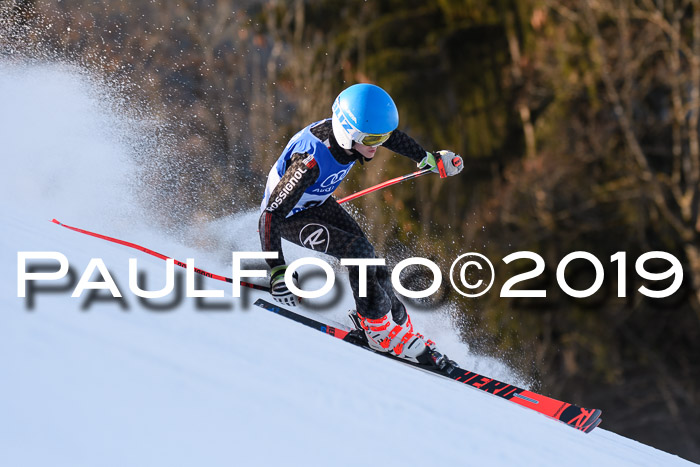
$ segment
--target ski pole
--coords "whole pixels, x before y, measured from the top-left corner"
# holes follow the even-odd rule
[[[383,182],[350,195],[343,198],[338,201],[339,205],[340,204],[344,203],[378,190],[392,185],[407,180],[419,177],[432,172],[431,168],[427,168],[408,174]]]
[[[187,265],[185,263],[149,249],[134,243],[129,242],[100,234],[64,224],[55,219],[51,219],[53,223],[73,231],[91,236],[108,241],[136,249],[156,257],[164,260],[173,259],[175,264],[186,269]],[[226,282],[233,283],[233,279],[231,278],[211,273],[195,267],[194,272],[210,278]],[[240,281],[240,285],[248,288],[270,292],[269,287],[243,281]]]

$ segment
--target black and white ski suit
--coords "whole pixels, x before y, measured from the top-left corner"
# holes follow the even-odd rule
[[[318,165],[309,154],[293,153],[286,163],[283,174],[268,197],[259,220],[259,231],[263,251],[278,251],[279,259],[267,260],[270,268],[285,264],[281,246],[282,238],[303,247],[322,252],[337,258],[375,258],[374,248],[355,220],[330,196],[321,203],[290,214],[309,187],[315,184],[321,172]],[[359,267],[352,265],[349,269],[349,278],[359,314],[370,319],[378,319],[391,310],[395,321],[402,322],[406,310],[394,293],[387,266],[367,266],[367,297],[359,297]],[[310,128],[312,135],[325,144],[333,157],[339,164],[349,164],[357,160],[362,161],[363,156],[353,149],[349,152],[339,146],[333,134],[331,119],[327,119]],[[382,146],[419,163],[425,156],[427,152],[414,140],[403,132],[396,129]]]

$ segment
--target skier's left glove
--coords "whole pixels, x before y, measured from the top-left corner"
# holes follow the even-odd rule
[[[280,303],[287,306],[299,306],[300,299],[290,291],[285,283],[284,277],[285,277],[287,266],[283,264],[282,266],[278,266],[272,269],[270,283],[270,292],[273,298]],[[296,271],[292,275],[292,282],[298,287],[298,275]]]
[[[434,172],[439,173],[441,178],[444,178],[458,174],[463,170],[463,160],[459,155],[447,150],[435,151],[435,154],[428,152],[418,165],[419,169],[429,168]]]

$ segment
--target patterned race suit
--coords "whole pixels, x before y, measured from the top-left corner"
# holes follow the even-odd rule
[[[331,118],[308,125],[291,139],[269,174],[261,209],[262,213],[259,222],[260,237],[263,251],[279,251],[279,259],[267,261],[271,268],[285,264],[281,246],[281,238],[306,248],[322,252],[337,258],[375,258],[375,250],[357,223],[337,202],[331,195],[348,173],[358,159],[362,162],[363,156],[355,150],[347,151],[339,146],[333,135]],[[379,319],[391,310],[395,321],[402,322],[405,309],[395,295],[390,280],[388,269],[384,266],[367,266],[367,297],[359,297],[359,266],[348,267],[350,281],[358,311],[363,316],[370,319]],[[409,136],[396,129],[382,146],[418,162],[426,155],[425,150]]]

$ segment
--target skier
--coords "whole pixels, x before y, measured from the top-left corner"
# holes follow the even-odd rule
[[[331,195],[358,160],[362,164],[373,159],[379,145],[417,162],[419,168],[430,168],[444,178],[459,173],[463,167],[462,158],[450,151],[427,152],[411,137],[397,129],[399,118],[395,103],[386,91],[372,84],[356,84],[340,92],[332,107],[332,117],[311,124],[292,137],[269,173],[261,208],[259,231],[263,251],[278,251],[279,259],[267,260],[271,270],[270,287],[273,298],[284,305],[296,306],[299,300],[285,285],[284,278],[287,267],[281,250],[281,237],[300,246],[340,258],[375,258],[374,248],[356,222]],[[359,297],[359,266],[348,267],[350,282],[356,304],[357,321],[364,331],[370,347],[415,362],[424,363],[428,354],[437,354],[435,344],[414,330],[406,309],[394,293],[387,266],[367,266],[366,297]],[[295,285],[298,278],[295,271],[292,279]]]

